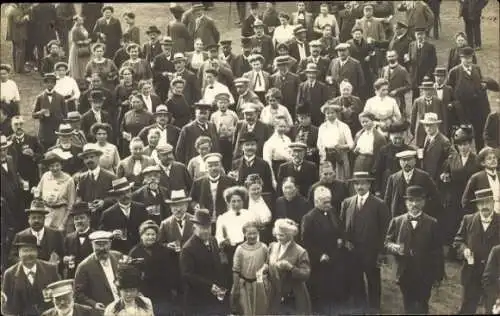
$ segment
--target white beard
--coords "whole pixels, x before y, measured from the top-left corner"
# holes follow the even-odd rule
[[[64,316],[69,315],[69,313],[73,310],[74,306],[74,303],[72,303],[67,307],[69,308],[63,309],[59,309],[59,308],[55,306],[55,308],[59,316]]]

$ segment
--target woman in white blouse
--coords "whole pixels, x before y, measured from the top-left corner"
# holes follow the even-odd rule
[[[270,194],[265,196],[262,193],[263,181],[259,174],[251,174],[246,177],[245,185],[248,191],[248,210],[254,221],[259,224],[261,240],[266,243],[272,241],[272,226],[271,228],[272,213],[269,206],[272,203]]]
[[[77,110],[77,103],[80,97],[80,91],[77,83],[75,79],[67,75],[69,69],[69,65],[64,62],[57,62],[54,67],[54,71],[58,78],[55,86],[54,87],[54,91],[62,95],[66,102],[68,112]]]
[[[284,44],[288,42],[294,38],[294,25],[290,25],[290,17],[288,14],[284,13],[280,13],[279,18],[281,25],[275,28],[274,34],[273,37],[273,43],[275,47],[279,44]]]
[[[200,38],[196,38],[194,42],[194,50],[193,52],[189,52],[186,54],[188,58],[188,67],[196,73],[203,64],[208,57],[204,51],[204,44],[202,39]]]
[[[116,172],[118,165],[120,161],[120,156],[117,147],[113,144],[108,141],[112,136],[112,128],[110,124],[106,123],[96,123],[91,126],[91,134],[96,138],[96,144],[103,153],[100,157],[99,163],[101,168],[105,169],[114,173]]]
[[[342,110],[341,106],[328,101],[326,104],[321,107],[321,111],[325,115],[326,121],[319,126],[317,145],[321,160],[329,160],[336,169],[337,179],[342,180],[349,179],[351,171],[348,155],[350,150],[354,149],[354,144],[351,132],[348,125],[338,119],[339,114]]]
[[[5,114],[10,118],[16,115],[19,115],[19,108],[20,96],[17,84],[9,78],[12,67],[6,64],[0,64],[0,100],[4,105]]]
[[[401,121],[402,117],[399,107],[396,100],[388,95],[389,93],[389,83],[386,79],[380,78],[374,82],[375,96],[367,100],[364,110],[364,112],[369,112],[375,115],[377,122],[378,127],[385,133],[387,129],[392,123]]]
[[[270,88],[266,94],[266,100],[268,105],[263,108],[260,116],[260,120],[264,123],[271,126],[275,124],[275,119],[279,116],[284,116],[289,126],[293,125],[293,120],[287,108],[279,103],[281,101],[282,95],[281,91],[277,88]]]
[[[275,191],[277,187],[277,178],[278,172],[280,165],[291,160],[291,151],[289,147],[291,140],[286,134],[289,129],[289,124],[284,116],[279,116],[275,118],[274,127],[274,132],[272,136],[264,143],[263,148],[263,158],[269,165],[271,169],[272,173],[272,181]]]

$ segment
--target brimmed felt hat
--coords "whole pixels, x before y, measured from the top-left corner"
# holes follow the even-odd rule
[[[416,27],[414,30],[415,33],[426,32],[426,28],[422,27]]]
[[[255,134],[256,133],[250,132],[246,132],[248,133],[244,133],[240,138],[240,143],[253,142],[258,142],[258,140]]]
[[[465,46],[459,50],[459,53],[460,57],[468,56],[469,57],[474,55],[474,50],[473,48],[469,46]]]
[[[51,81],[55,82],[57,81],[57,77],[56,74],[52,73],[47,73],[43,75],[43,80],[44,82]]]
[[[89,234],[89,240],[94,241],[111,241],[113,237],[113,233],[101,230],[97,230],[99,231],[95,231]]]
[[[102,90],[100,89],[95,89],[90,91],[89,100],[90,101],[98,102],[99,101],[104,101],[106,98]]]
[[[1,149],[5,149],[12,145],[12,141],[8,140],[6,136],[4,135],[0,135],[0,147]]]
[[[305,105],[300,105],[302,106],[298,106],[296,112],[297,115],[311,115],[311,110],[309,106]]]
[[[165,200],[166,203],[168,204],[183,203],[187,203],[191,201],[192,200],[191,197],[187,196],[184,190],[172,190],[171,193],[170,199]]]
[[[74,280],[72,279],[67,279],[51,283],[50,284],[46,286],[46,290],[49,292],[49,296],[52,298],[59,297],[74,292]]]
[[[423,81],[419,87],[421,89],[434,89],[434,83],[431,81]]]
[[[78,122],[82,119],[82,115],[77,111],[72,111],[67,113],[67,117],[63,119],[63,122],[67,123]]]
[[[29,208],[27,209],[25,209],[25,213],[29,214],[32,213],[37,213],[46,215],[50,212],[46,209],[46,205],[44,201],[40,198],[35,198],[31,203]]]
[[[252,39],[249,37],[242,37],[241,40],[242,47],[250,47],[251,45]]]
[[[208,164],[208,163],[215,162],[221,162],[222,160],[222,155],[219,153],[209,153],[203,157],[204,162]]]
[[[136,48],[140,50],[140,46],[136,43],[129,43],[131,44],[127,45],[126,50],[127,54],[129,54],[131,49]]]
[[[376,179],[372,177],[369,172],[365,171],[356,171],[358,172],[354,172],[352,178],[351,178],[347,180],[351,182],[360,181],[373,181]]]
[[[306,67],[305,72],[308,73],[312,72],[317,73],[319,71],[317,65],[314,63],[308,63]]]
[[[119,178],[112,181],[112,189],[108,192],[117,194],[125,192],[133,188],[134,185],[135,184],[128,181],[127,178],[124,177],[120,178]]]
[[[177,76],[173,78],[170,84],[172,88],[175,84],[176,84],[180,83],[185,84],[186,82],[182,77],[178,76]]]
[[[55,162],[63,162],[64,160],[62,157],[55,152],[54,151],[50,151],[46,153],[41,161],[41,163],[45,165],[49,165]]]
[[[251,82],[250,81],[248,78],[247,78],[242,77],[238,78],[234,80],[234,85],[236,86],[240,86],[247,85]]]
[[[290,58],[287,54],[286,56],[280,56],[276,57],[274,61],[277,66],[285,65],[289,65],[290,63]]]
[[[406,150],[396,153],[396,158],[400,159],[413,158],[417,157],[417,152],[414,150]]]
[[[438,124],[442,123],[442,120],[439,120],[438,116],[436,113],[430,112],[428,112],[424,114],[424,118],[420,120],[420,123],[426,125],[434,124]]]
[[[293,150],[307,150],[307,145],[305,143],[299,142],[291,142],[288,147]]]
[[[220,45],[216,43],[211,43],[213,44],[209,44],[205,46],[205,50],[207,51],[214,50],[219,50],[220,46]]]
[[[477,190],[473,193],[475,194],[475,198],[470,201],[472,202],[477,202],[486,200],[490,200],[493,201],[494,199],[493,191],[490,187],[486,189]]]
[[[15,239],[13,243],[14,246],[18,248],[23,247],[32,247],[38,249],[40,248],[37,241],[37,237],[31,234],[21,234],[14,238]]]
[[[59,125],[58,130],[54,132],[56,135],[61,136],[68,136],[73,134],[74,133],[74,129],[73,128],[70,124],[64,123],[63,123]]]
[[[122,289],[129,289],[140,288],[142,284],[141,273],[135,266],[128,264],[126,265],[122,265],[118,267],[117,276],[115,280],[115,284],[117,288]]]
[[[455,144],[458,144],[467,142],[471,142],[474,138],[472,127],[467,125],[462,125],[454,132],[453,137]]]
[[[490,77],[483,77],[482,83],[483,81],[486,85],[486,88],[489,90],[496,92],[499,92],[500,90],[500,86],[498,82],[494,79]]]
[[[175,53],[173,57],[173,61],[174,63],[176,62],[180,62],[184,61],[184,63],[187,59],[184,55],[183,53]]]
[[[91,210],[89,206],[89,203],[87,202],[79,201],[81,202],[76,202],[72,207],[70,213],[72,215],[76,215],[87,214],[87,215],[91,214]]]
[[[162,170],[160,166],[156,165],[152,165],[154,166],[149,166],[145,168],[141,171],[141,175],[145,176],[146,175],[152,173],[157,173],[161,174]]]
[[[104,153],[102,151],[97,144],[92,143],[88,143],[84,145],[83,148],[82,152],[78,154],[78,157],[82,159],[91,154],[100,156]]]
[[[194,215],[191,220],[192,223],[195,224],[202,226],[209,226],[213,223],[212,222],[211,216],[209,210],[205,209],[197,209]]]
[[[232,41],[230,40],[222,40],[221,42],[220,40],[220,45],[223,46],[230,46],[232,45]]]
[[[322,107],[321,105],[320,111],[324,114],[327,109],[333,109],[337,111],[338,111],[342,110],[342,106],[338,104],[336,104],[330,101],[327,101]]]
[[[69,67],[68,63],[64,62],[60,61],[62,62],[57,62],[54,66],[54,71],[55,71],[61,67],[63,67],[67,70],[66,71],[70,68]]]
[[[445,77],[447,74],[447,69],[443,67],[436,67],[433,74],[434,76],[438,76]]]
[[[169,111],[167,106],[163,104],[161,104],[157,106],[155,110],[154,115],[165,114],[172,114]]]
[[[145,220],[139,227],[139,235],[142,235],[145,231],[149,229],[153,229],[158,235],[160,228],[153,220]]]
[[[396,22],[396,26],[399,27],[408,29],[406,28],[408,28],[408,24],[404,21],[400,20]]]
[[[406,131],[409,127],[409,123],[408,121],[404,121],[402,122],[395,122],[388,127],[388,133],[402,133]]]
[[[426,196],[426,192],[423,187],[422,187],[418,185],[414,185],[407,187],[405,195],[403,196],[405,199],[412,198],[425,198]]]
[[[152,25],[154,26],[149,26],[147,30],[146,29],[146,34],[154,33],[161,34],[161,32],[156,25]]]
[[[156,149],[157,153],[162,154],[167,154],[173,152],[174,149],[173,146],[167,143],[165,144],[161,144],[156,147]]]
[[[173,41],[171,37],[169,36],[164,36],[160,41],[160,45],[172,45],[173,43]]]

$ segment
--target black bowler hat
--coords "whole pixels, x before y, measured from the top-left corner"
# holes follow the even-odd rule
[[[19,234],[15,239],[13,245],[16,247],[26,247],[30,246],[37,249],[39,248],[37,241],[37,239],[34,235],[30,234]]]
[[[412,198],[424,198],[426,197],[426,193],[423,187],[422,187],[418,185],[411,185],[413,186],[409,186],[406,190],[406,193],[404,197],[405,199]]]
[[[194,216],[191,220],[192,223],[202,226],[210,226],[212,222],[212,219],[210,213],[207,209],[199,209],[195,212]]]
[[[87,202],[78,202],[74,204],[70,212],[71,215],[77,215],[86,214],[90,214],[91,212],[90,208],[89,207],[89,203]]]
[[[468,46],[461,48],[459,52],[460,57],[469,57],[474,55],[474,49]]]

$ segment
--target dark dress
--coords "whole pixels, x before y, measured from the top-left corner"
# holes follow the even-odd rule
[[[300,224],[304,215],[313,208],[305,197],[299,194],[298,194],[290,200],[288,200],[283,196],[279,197],[276,201],[275,219],[283,218],[287,218],[292,219],[295,223]],[[300,234],[300,227],[299,229],[299,236]]]

